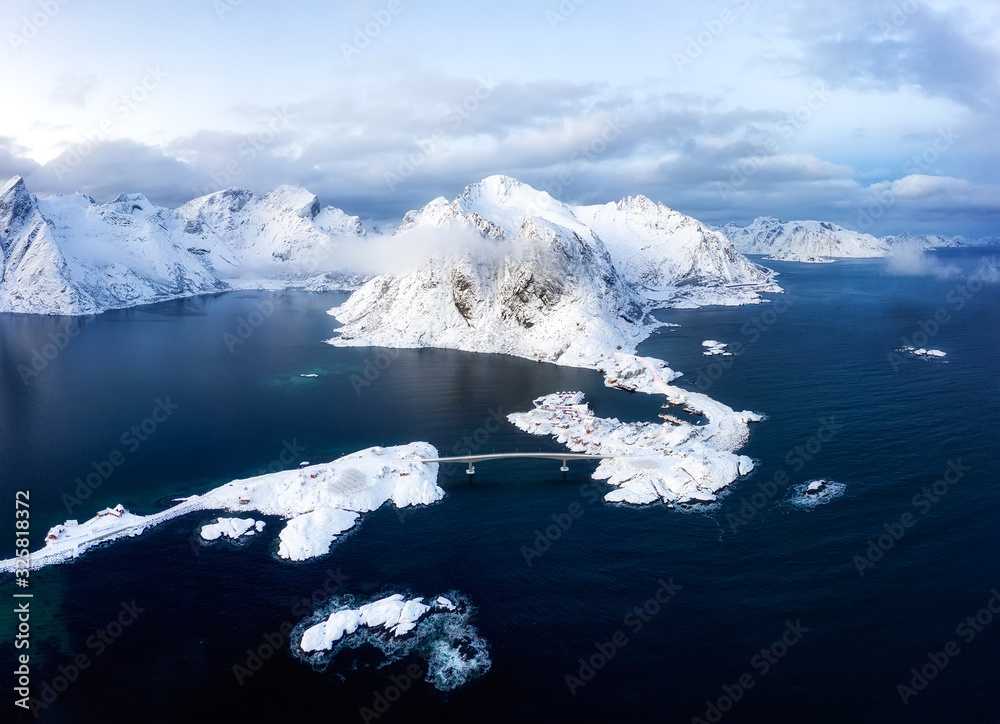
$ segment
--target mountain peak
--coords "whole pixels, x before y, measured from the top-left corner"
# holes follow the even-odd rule
[[[132,215],[137,212],[150,213],[155,214],[158,210],[156,206],[152,204],[146,196],[140,193],[128,194],[122,193],[107,205],[111,210],[128,215]]]
[[[226,209],[231,213],[238,213],[254,196],[253,192],[239,187],[230,187],[192,200],[178,209],[183,216],[191,216],[210,209]]]
[[[0,236],[12,233],[18,228],[30,214],[35,207],[35,198],[29,193],[23,180],[20,176],[15,176],[0,188]],[[0,252],[0,263],[4,257]]]
[[[617,205],[620,210],[628,210],[642,212],[648,212],[655,211],[662,205],[655,202],[643,195],[640,194],[635,196],[628,196],[619,201]]]
[[[478,191],[478,195],[487,195],[494,196],[501,199],[506,199],[510,197],[511,193],[522,185],[518,180],[512,177],[504,175],[493,175],[487,177],[476,183],[466,187],[461,196],[469,196]]]
[[[317,196],[306,189],[290,185],[282,185],[264,196],[262,200],[266,203],[273,204],[285,209],[292,211],[302,218],[313,219],[319,214],[321,207]]]
[[[0,189],[0,196],[3,196],[12,191],[15,193],[26,192],[26,186],[22,177],[18,175],[15,175],[6,182]]]
[[[575,218],[571,209],[545,191],[536,189],[511,177],[498,175],[489,177],[467,187],[455,200],[454,209],[462,215],[477,214],[512,234],[516,234],[525,217],[537,217],[578,231],[581,224]]]

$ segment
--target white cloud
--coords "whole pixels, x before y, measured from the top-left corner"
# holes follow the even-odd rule
[[[349,37],[359,19],[341,6],[317,8],[315,22],[286,34],[270,32],[289,18],[284,10],[247,3],[225,21],[242,30],[231,37],[216,25],[191,24],[183,9],[151,29],[120,37],[105,7],[89,8],[74,19],[88,24],[86,34],[55,22],[26,52],[24,71],[9,79],[9,93],[21,99],[3,119],[11,143],[0,145],[0,175],[34,174],[29,183],[38,194],[83,190],[105,200],[122,191],[144,191],[157,202],[172,206],[229,183],[263,193],[284,182],[308,187],[327,202],[366,217],[393,218],[492,173],[507,173],[572,202],[599,202],[639,192],[709,221],[748,220],[759,214],[826,219],[851,227],[876,192],[891,192],[894,200],[871,230],[892,233],[909,229],[974,236],[995,233],[998,217],[994,180],[1000,157],[993,104],[995,43],[999,30],[988,12],[962,16],[963,2],[920,2],[921,10],[887,34],[878,28],[893,5],[849,0],[830,6],[759,0],[680,74],[668,58],[733,1],[717,0],[673,8],[670,23],[658,23],[661,6],[587,4],[554,33],[535,4],[517,4],[491,13],[489,26],[451,0],[401,14],[346,73],[334,38]],[[170,75],[155,97],[94,146],[77,168],[59,178],[52,162],[40,168],[33,162],[73,148],[147,63],[162,63]],[[286,106],[292,120],[263,145],[257,142],[276,110]],[[179,26],[206,41],[187,48],[157,41]],[[255,28],[267,32],[270,52],[265,57],[238,39]],[[936,134],[951,127],[956,140],[940,151]],[[101,85],[74,64],[80,56],[100,75]],[[812,106],[818,77],[832,90]],[[385,177],[390,172],[404,177],[391,191]],[[471,38],[460,29],[483,31]]]
[[[961,179],[945,176],[934,176],[919,174],[911,174],[891,183],[890,190],[897,198],[911,199],[950,195],[967,194],[971,188],[969,182]]]

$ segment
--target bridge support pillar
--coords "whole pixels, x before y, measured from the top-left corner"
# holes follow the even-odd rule
[[[560,469],[561,472],[565,473],[569,471],[568,465],[568,461],[566,460],[562,460],[562,465]]]

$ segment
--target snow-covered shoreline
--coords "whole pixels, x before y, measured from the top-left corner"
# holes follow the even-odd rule
[[[193,200],[176,210],[156,206],[141,194],[124,194],[102,205],[86,194],[54,195],[40,199],[30,193],[22,179],[16,176],[0,186],[0,311],[16,313],[87,315],[202,294],[245,289],[356,289],[372,275],[344,268],[343,263],[367,238],[360,220],[332,207],[322,208],[316,196],[304,189],[284,185],[261,197],[242,189],[231,188]]]
[[[327,342],[336,346],[426,347],[510,355],[552,364],[600,370],[610,387],[659,395],[706,421],[696,425],[672,415],[661,415],[665,421],[627,425],[593,416],[579,396],[538,398],[534,411],[512,414],[507,419],[529,434],[549,434],[574,451],[613,455],[600,463],[595,476],[619,488],[606,496],[607,501],[632,503],[714,501],[716,493],[753,469],[751,458],[734,454],[749,439],[748,423],[762,419],[756,412],[738,412],[700,393],[686,392],[670,384],[678,375],[661,360],[635,355],[637,346],[662,324],[649,314],[653,308],[678,299],[742,304],[760,302],[760,291],[780,292],[770,273],[735,252],[723,235],[642,196],[596,207],[573,207],[508,177],[490,177],[465,189],[452,203],[440,198],[404,219],[399,235],[430,233],[455,237],[454,250],[428,260],[418,271],[377,276],[343,304],[327,312],[343,324]],[[732,356],[724,344],[709,340],[706,353]],[[700,283],[711,277],[714,286]]]
[[[203,526],[200,531],[201,538],[206,541],[214,541],[223,538],[235,540],[261,532],[266,525],[265,521],[257,521],[252,518],[226,518],[220,517],[213,523]]]
[[[373,511],[390,501],[398,507],[427,505],[443,498],[444,492],[436,483],[438,468],[437,463],[424,463],[421,459],[437,457],[437,450],[426,441],[388,448],[374,447],[347,455],[331,462],[232,481],[204,494],[188,497],[169,509],[147,516],[131,514],[120,505],[102,512],[86,522],[68,521],[51,529],[43,549],[31,553],[28,568],[32,570],[72,560],[101,543],[138,536],[153,527],[188,513],[207,510],[221,510],[243,513],[251,511],[284,518],[287,522],[279,537],[278,557],[299,561],[327,553],[338,537],[353,528],[365,513]],[[25,565],[17,558],[0,561],[0,572],[10,572]]]
[[[663,395],[666,408],[678,407],[689,415],[706,420],[702,425],[670,413],[661,415],[665,422],[622,423],[616,419],[599,418],[592,413],[580,392],[555,393],[535,399],[533,411],[508,415],[508,419],[520,429],[533,435],[549,435],[572,451],[613,456],[601,461],[593,476],[618,488],[606,495],[604,500],[641,505],[653,503],[712,503],[719,491],[753,470],[754,464],[750,457],[734,454],[749,437],[748,424],[762,419],[761,415],[749,411],[738,412],[702,394],[683,390],[668,383],[680,375],[658,359],[617,353],[599,360],[595,367],[605,374],[606,385],[631,391]]]

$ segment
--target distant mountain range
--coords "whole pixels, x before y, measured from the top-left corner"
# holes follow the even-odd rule
[[[853,231],[828,222],[812,221],[782,221],[769,217],[758,217],[750,225],[743,227],[731,223],[718,229],[731,240],[736,249],[745,254],[762,254],[772,260],[811,262],[830,262],[839,257],[866,258],[886,256],[898,248],[928,249],[945,247],[986,246],[1000,243],[1000,239],[992,238],[969,240],[961,236],[948,237],[905,233],[897,236],[875,237],[869,234]]]
[[[198,198],[175,210],[155,206],[142,194],[123,195],[104,205],[83,194],[55,195],[40,200],[29,192],[23,180],[16,176],[0,188],[0,312],[80,315],[198,294],[245,288],[356,289],[374,274],[354,268],[369,240],[360,219],[333,207],[321,207],[315,194],[287,185],[260,197],[244,189],[229,189]],[[440,198],[406,217],[396,232],[398,236],[417,224],[430,228],[453,217],[471,214],[469,224],[482,226],[486,234],[513,236],[527,216],[536,216],[539,229],[563,221],[582,234],[581,242],[604,258],[610,253],[638,294],[658,295],[691,306],[705,300],[736,302],[752,299],[753,292],[726,288],[726,284],[768,284],[768,271],[738,254],[720,233],[640,196],[605,206],[571,208],[510,178],[493,177],[471,187],[453,205]]]
[[[878,238],[821,221],[782,222],[763,216],[745,228],[730,224],[718,230],[639,195],[595,206],[570,206],[509,177],[493,176],[470,186],[452,202],[440,197],[406,216],[394,233],[402,243],[411,238],[417,250],[426,235],[465,234],[453,249],[437,243],[417,271],[381,277],[379,282],[398,291],[400,301],[418,302],[400,291],[408,284],[449,283],[456,313],[481,336],[488,327],[484,303],[495,294],[500,317],[531,322],[533,303],[547,309],[556,299],[603,300],[614,318],[636,318],[649,302],[673,306],[752,303],[760,291],[776,290],[770,271],[748,260],[743,253],[784,260],[827,261],[833,258],[882,256],[897,247],[963,246],[993,241],[907,235]],[[143,194],[124,194],[104,205],[81,193],[37,199],[18,176],[0,187],[0,312],[80,315],[197,294],[245,288],[357,289],[377,274],[378,263],[358,264],[365,255],[377,256],[360,219],[334,207],[321,207],[317,197],[305,189],[283,186],[261,197],[235,187],[202,197],[173,210],[155,206]],[[370,289],[341,312],[349,320],[358,315],[362,298],[371,298]],[[577,311],[589,320],[592,309],[585,304]],[[468,232],[488,243],[470,244]],[[350,323],[344,334],[361,332]],[[503,306],[511,295],[521,301]]]
[[[73,315],[86,314],[202,293],[257,286],[356,287],[364,280],[336,267],[337,245],[360,242],[366,236],[360,220],[332,207],[321,208],[316,197],[303,189],[282,187],[260,198],[240,189],[229,189],[192,201],[175,211],[157,207],[141,194],[122,195],[106,205],[82,194],[56,195],[40,200],[29,193],[22,179],[16,176],[0,189],[0,311]]]

